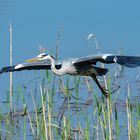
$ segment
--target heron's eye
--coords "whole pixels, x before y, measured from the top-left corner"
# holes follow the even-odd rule
[[[39,55],[38,54],[38,58],[42,58],[48,55],[44,53]]]
[[[40,56],[40,58],[43,58],[43,56]]]

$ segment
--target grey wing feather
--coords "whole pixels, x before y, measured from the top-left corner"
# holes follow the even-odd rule
[[[77,59],[74,63],[74,65],[88,64],[92,64],[96,65],[97,62],[108,63],[114,63],[114,60],[113,60],[116,55],[115,56],[112,54],[97,54],[95,55],[88,55],[88,56]]]
[[[81,58],[77,59],[74,63],[76,65],[88,64],[92,64],[94,65],[98,62],[107,63],[105,64],[117,63],[124,66],[134,68],[132,67],[136,67],[140,66],[140,56],[124,56],[112,54],[100,54],[98,55],[91,55]]]

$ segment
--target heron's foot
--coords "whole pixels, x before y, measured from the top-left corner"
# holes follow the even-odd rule
[[[107,99],[109,95],[109,91],[104,87],[102,87],[102,92],[105,96]]]

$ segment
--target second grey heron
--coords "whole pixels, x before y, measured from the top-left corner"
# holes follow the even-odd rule
[[[140,66],[140,57],[138,56],[124,56],[112,54],[103,54],[89,55],[84,57],[78,58],[72,58],[66,59],[59,63],[56,63],[54,57],[45,53],[41,53],[43,54],[39,54],[37,57],[27,60],[27,62],[26,63],[22,63],[14,66],[5,67],[0,70],[0,74],[4,72],[19,71],[24,70],[28,70],[47,69],[51,69],[52,71],[53,72],[58,75],[62,75],[66,74],[73,75],[90,76],[95,82],[101,91],[105,96],[106,97],[108,97],[108,90],[104,87],[101,86],[97,78],[97,76],[102,76],[107,74],[108,70],[109,69],[95,66],[97,62],[105,63],[106,64],[117,63],[124,66],[132,68],[139,66]]]

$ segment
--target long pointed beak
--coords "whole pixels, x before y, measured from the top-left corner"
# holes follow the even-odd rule
[[[36,57],[34,58],[32,58],[25,61],[27,62],[36,62],[40,60]]]

